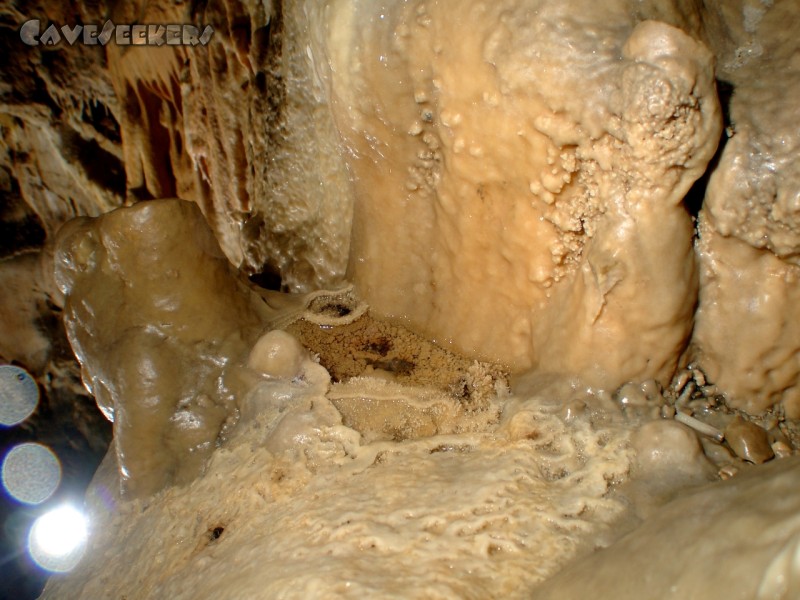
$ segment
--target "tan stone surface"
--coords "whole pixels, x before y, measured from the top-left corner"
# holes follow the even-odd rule
[[[676,500],[651,516],[641,527],[612,546],[568,568],[536,591],[535,598],[550,599],[596,597],[624,600],[648,597],[671,598],[724,598],[732,600],[794,599],[800,592],[800,580],[797,565],[799,535],[797,479],[800,474],[800,462],[795,458],[741,475],[727,482],[713,484]]]
[[[248,349],[268,322],[270,307],[238,280],[195,204],[178,200],[162,200],[141,203],[94,219],[77,219],[60,230],[56,253],[56,279],[66,297],[64,316],[68,336],[82,368],[84,382],[105,415],[114,422],[114,445],[124,488],[132,495],[147,496],[169,484],[190,481],[201,471],[226,421],[235,416],[237,394],[242,394],[241,373]]]
[[[754,413],[776,406],[763,427],[773,453],[789,456],[795,443],[778,417],[800,415],[800,275],[797,0],[614,2],[521,0],[471,1],[146,2],[111,3],[115,21],[212,23],[217,33],[207,48],[28,49],[9,58],[0,92],[0,188],[8,205],[2,224],[39,222],[49,241],[60,224],[75,215],[100,215],[126,201],[134,207],[66,226],[56,258],[71,340],[99,406],[115,421],[115,444],[88,497],[94,526],[88,558],[67,578],[51,582],[45,598],[160,597],[526,597],[570,561],[609,544],[628,527],[632,536],[562,573],[541,594],[610,597],[665,596],[789,598],[797,593],[796,461],[748,468],[717,443],[715,462],[732,478],[662,507],[659,502],[713,476],[709,441],[671,420],[643,426],[622,421],[611,392],[630,380],[629,393],[645,378],[653,395],[624,393],[627,414],[647,414],[681,361],[693,360],[704,372],[690,384],[722,392],[732,405]],[[18,297],[4,298],[0,319],[14,322],[0,350],[40,366],[48,344],[35,330],[38,276],[19,272],[35,262],[15,254],[41,242],[22,239],[0,271],[0,278]],[[715,159],[697,229],[682,201],[718,147],[723,111],[729,122],[723,152]],[[255,294],[239,277],[260,270],[295,293],[340,287],[347,267],[357,289],[307,295]],[[75,1],[47,14],[53,20],[100,20],[95,3]],[[2,4],[3,25],[45,12],[45,4]],[[700,409],[715,393],[692,399],[690,390],[678,410]],[[714,75],[734,90],[720,108]],[[529,373],[505,387],[503,367]],[[151,199],[175,194],[192,203]]]
[[[713,58],[706,48],[681,31],[666,24],[639,20],[629,4],[528,2],[456,3],[415,2],[392,5],[333,2],[324,52],[328,57],[335,120],[350,150],[348,160],[355,175],[356,209],[349,271],[360,293],[376,313],[392,317],[467,355],[499,361],[517,371],[533,367],[544,371],[577,372],[595,384],[614,387],[632,378],[670,378],[689,334],[697,284],[692,247],[692,221],[680,202],[715,150],[721,123],[713,82]]]
[[[800,92],[800,65],[797,60],[800,45],[791,25],[800,13],[800,2],[786,0],[772,4],[732,3],[727,7],[727,45],[719,44],[720,78],[733,84],[727,144],[710,179],[701,218],[697,250],[701,267],[701,290],[694,337],[695,357],[733,404],[755,413],[781,402],[791,416],[800,416],[800,203],[800,139],[798,126],[800,107],[793,100]]]

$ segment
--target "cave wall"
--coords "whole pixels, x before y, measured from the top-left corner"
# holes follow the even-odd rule
[[[43,2],[26,3],[23,7],[6,1],[0,7],[0,31],[5,59],[1,67],[3,85],[0,91],[1,121],[0,161],[3,195],[3,222],[8,231],[21,227],[32,232],[14,243],[4,235],[2,255],[7,256],[27,247],[38,247],[43,241],[39,228],[49,237],[66,221],[78,215],[97,215],[121,205],[124,199],[125,179],[119,124],[120,107],[105,66],[105,52],[99,45],[33,49],[22,44],[18,30],[23,21],[36,18],[68,21],[77,18],[92,20],[96,7],[64,2],[55,7]]]
[[[460,350],[507,359],[505,344],[534,302],[501,286],[510,277],[540,277],[542,260],[528,260],[527,250],[558,229],[569,262],[559,277],[574,281],[590,244],[614,259],[617,244],[642,242],[652,257],[681,255],[672,272],[653,282],[642,254],[631,254],[641,277],[617,300],[618,336],[613,322],[571,331],[574,318],[593,304],[556,294],[550,314],[531,339],[542,340],[542,327],[561,336],[548,357],[520,363],[552,370],[590,370],[599,365],[639,361],[604,384],[613,387],[628,378],[656,377],[666,385],[678,363],[692,360],[732,405],[756,413],[772,407],[791,416],[800,415],[800,305],[797,104],[800,78],[793,21],[800,10],[798,0],[641,2],[622,11],[596,31],[578,27],[578,35],[599,36],[611,45],[606,62],[576,51],[589,67],[544,102],[562,121],[536,139],[567,179],[565,187],[598,183],[575,174],[562,154],[572,126],[588,127],[598,116],[567,92],[592,88],[612,95],[625,87],[596,85],[591,69],[608,67],[624,49],[638,23],[651,18],[679,27],[686,33],[666,35],[695,60],[679,65],[681,56],[630,47],[624,59],[632,74],[655,66],[678,77],[651,78],[654,89],[704,77],[705,90],[692,96],[726,127],[721,140],[711,118],[692,121],[705,135],[681,160],[642,167],[612,157],[601,184],[628,193],[643,181],[671,189],[655,198],[666,206],[642,229],[633,196],[589,214],[572,196],[555,199],[570,207],[519,217],[529,206],[507,200],[562,185],[546,180],[538,191],[508,184],[526,146],[504,143],[502,127],[483,130],[482,116],[493,115],[515,135],[513,119],[503,121],[502,110],[478,93],[481,104],[472,126],[486,143],[447,165],[458,176],[440,188],[437,151],[456,148],[454,115],[467,112],[470,39],[466,37],[437,66],[451,68],[449,96],[430,102],[437,85],[424,69],[436,62],[437,36],[448,36],[447,2],[412,16],[420,26],[439,23],[441,30],[424,40],[431,55],[392,47],[403,66],[389,70],[392,76],[417,78],[429,95],[410,94],[375,64],[373,73],[355,67],[388,55],[370,50],[397,41],[388,34],[375,41],[359,29],[364,9],[376,23],[389,3],[208,1],[162,3],[81,1],[49,3],[0,2],[0,38],[6,57],[0,91],[0,283],[0,359],[27,366],[47,392],[48,433],[35,421],[25,426],[36,434],[101,455],[110,435],[84,388],[60,321],[64,299],[52,281],[52,241],[57,230],[72,217],[102,215],[118,207],[175,195],[197,203],[230,264],[269,286],[295,292],[339,286],[349,275],[377,311],[407,322],[429,301],[439,313],[413,323],[440,343],[451,340],[438,332],[458,329]],[[19,39],[19,24],[34,17],[61,23],[102,21],[212,24],[214,42],[203,47],[24,46]],[[141,449],[141,460],[160,462],[144,494],[172,480],[190,481],[200,466],[176,475],[164,449],[185,452],[217,440],[229,407],[221,399],[182,411],[208,420],[210,434],[145,448],[131,431],[121,437],[122,453]],[[488,71],[505,69],[497,85],[524,88],[535,44],[514,44],[500,34]],[[456,258],[439,262],[443,277],[417,294],[415,276],[428,274],[432,242],[414,245],[430,223],[406,230],[421,214],[444,224],[441,239]],[[587,163],[637,137],[607,130],[598,135],[580,133],[576,157]],[[412,182],[429,194],[414,208],[398,203],[398,189],[407,189],[408,165],[391,157],[397,139],[411,135]],[[666,312],[675,331],[667,339],[639,334],[629,323],[637,314],[656,322]],[[635,235],[589,239],[593,228],[615,210],[635,217],[611,224]],[[518,116],[544,103],[532,93],[510,98]],[[503,145],[492,180],[479,153]],[[613,259],[584,274],[609,276],[607,293],[616,285]],[[550,57],[554,69],[571,64],[570,44]],[[716,57],[718,116],[708,75],[712,62],[705,49]],[[492,279],[490,310],[481,309],[482,281]],[[549,224],[517,228],[509,244],[503,233],[542,215]],[[473,285],[463,287],[464,258],[485,269],[469,273]],[[331,48],[360,39],[352,55],[334,56]],[[374,131],[362,126],[365,105],[380,122]],[[637,133],[645,147],[654,133],[665,139],[666,127]],[[681,199],[710,158],[710,167],[682,205]],[[106,345],[120,345],[112,315]],[[196,527],[215,529],[217,513],[209,509],[209,519]],[[120,360],[94,367],[99,380]],[[528,156],[532,172],[543,167],[536,156]],[[570,16],[553,9],[552,24]],[[473,35],[485,25],[473,14]],[[490,338],[480,329],[494,318]],[[155,349],[168,365],[174,355]],[[425,465],[438,449],[424,449]],[[688,177],[674,174],[692,162]],[[247,484],[255,504],[260,490]],[[488,221],[501,231],[486,235]],[[427,3],[405,3],[416,11]]]
[[[385,314],[410,321],[442,342],[454,338],[440,332],[457,330],[456,347],[515,362],[521,351],[503,346],[507,334],[513,342],[520,326],[535,340],[548,337],[508,307],[518,303],[541,306],[524,295],[505,295],[496,309],[502,317],[487,338],[457,324],[485,320],[485,310],[473,314],[450,300],[479,293],[462,285],[457,262],[469,254],[456,248],[452,276],[435,282],[434,317],[414,318],[415,306],[387,306],[384,296],[412,298],[406,274],[424,269],[431,245],[405,250],[391,243],[378,261],[366,244],[371,216],[388,222],[386,242],[403,229],[393,227],[391,189],[379,182],[365,184],[363,162],[367,147],[360,148],[344,113],[329,103],[355,93],[343,68],[329,78],[338,57],[317,50],[344,38],[348,11],[342,3],[180,2],[168,4],[78,1],[61,5],[2,3],[0,14],[6,56],[0,113],[3,205],[4,257],[43,247],[62,223],[75,216],[100,214],[123,204],[174,195],[198,202],[230,263],[271,286],[294,292],[338,286],[347,275],[362,280],[361,293]],[[620,370],[620,379],[654,375],[666,382],[678,360],[695,360],[736,404],[758,412],[779,401],[798,413],[797,289],[796,137],[787,133],[796,117],[783,101],[796,89],[797,68],[791,58],[797,43],[779,27],[797,8],[797,0],[783,0],[770,7],[757,3],[678,2],[638,4],[632,23],[651,17],[679,26],[712,49],[717,59],[717,78],[733,91],[731,103],[723,102],[728,128],[699,218],[700,242],[696,247],[701,291],[669,289],[669,279],[692,282],[692,273],[667,275],[664,292],[647,301],[633,287],[614,322],[574,332],[559,305],[588,311],[586,301],[560,297],[552,302],[573,345],[556,343],[550,356],[519,364],[558,370],[578,365],[582,371],[604,363],[603,346],[622,356],[626,343],[648,366]],[[211,24],[214,41],[206,46],[135,47],[70,45],[27,47],[19,42],[19,23],[37,16],[46,21],[181,23]],[[641,340],[630,336],[625,303],[642,301],[642,314],[663,311],[658,299],[679,292],[687,296],[675,314],[682,330],[670,341],[667,359],[638,351]],[[591,235],[591,218],[584,214],[582,231],[571,231],[569,219],[557,225],[571,241],[579,265],[582,245]],[[534,234],[522,228],[520,243],[504,250],[495,270],[511,269],[513,277],[523,265],[510,258]],[[509,190],[500,177],[496,186],[482,187],[483,196],[502,198]],[[461,194],[452,184],[440,206],[424,205],[445,217],[448,197]],[[490,256],[491,240],[474,236],[477,255]],[[699,300],[692,349],[685,354],[694,305]],[[59,294],[48,280],[40,283],[46,297],[58,305]],[[477,173],[468,164],[450,163],[468,179]],[[391,164],[377,162],[370,168],[391,178]],[[354,229],[358,247],[350,249],[354,206],[360,206]],[[747,285],[742,287],[738,272],[748,271]],[[659,252],[672,252],[667,235]],[[689,213],[681,218],[690,236]],[[461,225],[444,225],[457,233]]]
[[[241,2],[237,0],[201,3],[180,2],[165,6],[145,2],[120,3],[109,13],[116,22],[197,23],[214,27],[213,43],[197,47],[125,48],[108,45],[108,69],[121,104],[128,201],[176,196],[198,202],[230,261],[248,273],[265,273],[289,291],[305,291],[340,285],[345,273],[351,214],[349,183],[337,147],[330,114],[313,80],[310,60],[303,47],[308,34],[301,3]]]
[[[757,413],[778,402],[791,416],[800,416],[800,160],[800,138],[797,134],[800,105],[792,100],[800,91],[800,42],[786,24],[796,22],[800,9],[799,1],[786,0],[771,5],[751,3],[723,3],[719,11],[726,42],[714,44],[718,59],[717,77],[730,95],[724,146],[711,172],[700,217],[697,251],[701,268],[700,302],[693,344],[695,358],[735,405]]]

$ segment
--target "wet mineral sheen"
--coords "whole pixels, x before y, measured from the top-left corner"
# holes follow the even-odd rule
[[[335,598],[390,597],[526,598],[564,566],[607,546],[611,570],[627,564],[629,538],[613,543],[625,530],[656,531],[667,548],[693,532],[659,515],[705,513],[703,507],[719,498],[721,515],[729,504],[736,520],[760,519],[753,531],[720,526],[714,537],[701,543],[710,565],[720,564],[729,547],[747,539],[760,548],[751,569],[703,568],[704,578],[739,578],[743,599],[792,581],[791,542],[798,529],[789,515],[800,502],[794,488],[796,460],[706,490],[661,508],[676,492],[717,478],[692,431],[679,423],[658,421],[642,426],[624,415],[609,394],[576,379],[532,374],[511,381],[477,363],[465,368],[457,360],[439,372],[457,377],[443,387],[407,379],[411,356],[398,368],[398,359],[371,362],[361,375],[339,382],[287,329],[302,319],[328,331],[352,326],[368,315],[347,290],[308,297],[260,296],[229,272],[195,204],[178,200],[150,201],[65,228],[56,254],[60,283],[70,295],[66,311],[70,335],[91,385],[114,420],[116,444],[100,468],[86,497],[93,535],[84,558],[67,577],[51,579],[43,598],[154,597],[185,598]],[[380,354],[401,340],[392,336],[359,347]],[[130,360],[112,359],[105,344],[119,347]],[[167,271],[154,269],[149,259],[161,255]],[[615,578],[604,589],[614,598]]]
[[[201,95],[186,103],[194,164],[219,189],[203,206],[216,230],[212,236],[195,204],[160,199],[67,226],[60,236],[56,258],[68,329],[87,384],[115,427],[115,445],[87,496],[94,532],[90,552],[70,576],[50,582],[45,598],[152,597],[491,597],[572,596],[790,598],[797,595],[797,458],[783,459],[719,483],[691,432],[681,424],[644,425],[625,419],[606,390],[643,377],[667,382],[687,349],[695,313],[698,321],[694,352],[738,405],[758,411],[776,402],[797,415],[797,289],[795,118],[758,118],[758,75],[769,74],[791,98],[796,68],[786,27],[797,3],[702,5],[689,2],[527,2],[286,3],[284,25],[302,36],[287,61],[294,128],[271,161],[275,197],[299,199],[239,226],[250,170],[225,179],[228,156],[208,166],[206,143],[245,145],[230,130],[203,138]],[[271,250],[291,289],[303,290],[339,276],[344,261],[355,286],[355,304],[333,300],[323,308],[345,319],[365,315],[391,319],[473,359],[495,359],[521,375],[510,383],[479,364],[453,381],[409,381],[416,356],[376,357],[393,339],[350,348],[350,364],[369,361],[362,372],[340,380],[300,339],[315,316],[312,297],[257,294],[230,268]],[[723,126],[713,69],[716,63],[740,83],[728,140],[699,221],[699,243],[682,199],[714,155]],[[131,182],[161,186],[147,130],[126,138]],[[111,52],[125,79],[150,67]],[[353,209],[352,236],[327,231],[320,221],[344,228]],[[341,202],[315,204],[305,185]],[[180,190],[192,193],[189,176],[176,170]],[[779,73],[762,68],[761,57],[773,57]],[[789,122],[775,139],[767,124]],[[263,225],[285,235],[257,235]]]

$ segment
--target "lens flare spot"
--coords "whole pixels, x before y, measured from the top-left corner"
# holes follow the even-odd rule
[[[22,368],[11,365],[0,365],[0,425],[11,426],[21,423],[29,417],[37,407],[39,399],[39,390],[37,384],[28,372]]]
[[[23,503],[36,505],[48,499],[58,488],[61,478],[61,468],[59,460],[49,448],[43,445],[35,443],[24,443],[16,446],[8,452],[3,461],[1,474],[3,485],[8,493],[16,500]]]
[[[88,535],[88,522],[84,514],[73,506],[65,505],[46,513],[36,520],[30,530],[28,541],[29,554],[36,563],[44,569],[55,572],[68,572],[76,566],[85,552]]]

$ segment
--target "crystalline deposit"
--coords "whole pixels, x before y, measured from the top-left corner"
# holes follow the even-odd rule
[[[751,468],[677,421],[655,421],[677,368],[693,363],[667,413],[689,423],[693,393],[715,387],[732,406],[756,413],[773,408],[775,424],[709,427],[752,463],[791,453],[794,442],[778,428],[779,416],[800,416],[800,308],[798,129],[797,1],[661,2],[571,0],[230,2],[116,3],[101,17],[79,2],[84,22],[210,23],[215,37],[204,47],[27,48],[38,60],[11,60],[3,91],[3,184],[16,222],[39,222],[53,250],[67,331],[88,388],[114,427],[114,446],[87,494],[93,530],[86,557],[71,575],[50,580],[44,598],[401,597],[662,597],[666,595],[787,598],[798,593],[796,458]],[[37,292],[4,302],[4,314],[20,310],[19,332],[35,326]],[[49,265],[49,246],[38,255],[1,262],[3,281],[24,282],[21,265]],[[43,362],[47,339],[23,334],[22,359]],[[259,272],[284,292],[257,290],[243,276]],[[12,22],[32,19],[46,7],[32,3],[29,15],[2,8]],[[711,460],[728,460],[726,474],[746,470],[723,484]]]
[[[615,387],[631,379],[670,378],[690,334],[697,289],[691,218],[680,202],[715,152],[722,124],[713,78],[713,56],[704,46],[679,29],[661,22],[635,20],[629,3],[502,2],[458,4],[445,2],[396,4],[339,2],[327,38],[333,113],[350,151],[348,161],[354,174],[355,211],[349,270],[360,294],[377,312],[403,321],[462,352],[525,369],[580,374],[594,384]]]
[[[796,1],[784,1],[768,8],[765,2],[755,14],[744,2],[744,13],[751,17],[742,24],[735,12],[727,15],[728,46],[720,45],[719,78],[733,84],[728,139],[716,168],[711,175],[700,221],[700,236],[697,250],[701,266],[701,288],[695,340],[697,358],[715,383],[723,389],[734,404],[756,413],[780,401],[791,416],[800,417],[800,169],[799,104],[787,100],[800,94],[800,42],[786,24],[796,19],[800,8]]]

